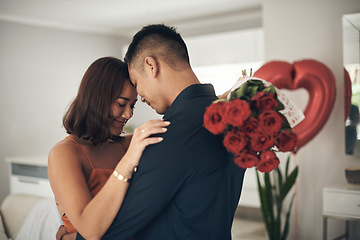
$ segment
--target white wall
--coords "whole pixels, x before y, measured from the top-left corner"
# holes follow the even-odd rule
[[[263,30],[260,25],[259,28],[247,29],[243,29],[234,31],[190,37],[185,37],[184,39],[187,45],[192,66],[196,67],[218,65],[244,63],[260,61],[264,61],[264,35]]]
[[[360,165],[360,160],[350,156],[346,156],[344,152],[344,99],[342,25],[342,14],[360,12],[360,0],[349,0],[339,1],[335,0],[301,1],[265,0],[263,6],[263,23],[265,38],[265,57],[266,61],[277,60],[285,60],[290,62],[306,58],[316,59],[327,65],[332,71],[336,79],[337,94],[334,109],[324,128],[316,137],[299,151],[296,158],[299,164],[298,193],[296,208],[292,216],[291,231],[289,239],[295,239],[295,233],[296,227],[294,217],[298,214],[298,239],[322,239],[322,187],[340,184],[346,184],[344,173],[344,168],[349,165]],[[344,230],[342,222],[330,223],[329,233],[332,237]]]
[[[46,155],[51,147],[65,136],[65,132],[62,126],[62,117],[68,105],[75,96],[81,79],[87,68],[95,59],[104,56],[113,56],[122,58],[121,47],[129,41],[111,36],[74,32],[31,26],[0,21],[0,108],[1,112],[0,125],[0,203],[9,192],[8,164],[4,163],[4,157],[18,155]]]
[[[343,18],[343,36],[344,54],[343,52],[344,60],[344,65],[351,64],[359,64],[360,58],[360,53],[359,38],[360,38],[359,34],[359,30],[354,26],[353,19],[354,16],[360,17],[360,13],[355,13],[357,14],[346,14]]]

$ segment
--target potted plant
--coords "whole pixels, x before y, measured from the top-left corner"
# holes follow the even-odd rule
[[[287,159],[284,172],[280,169],[279,165],[274,171],[262,173],[263,181],[260,180],[260,174],[256,170],[258,189],[261,205],[261,210],[269,240],[284,240],[287,238],[289,231],[289,220],[295,195],[293,192],[291,199],[287,206],[284,206],[284,201],[295,184],[298,173],[298,165],[289,173],[289,169],[290,155]],[[286,211],[284,217],[283,213],[284,209]]]

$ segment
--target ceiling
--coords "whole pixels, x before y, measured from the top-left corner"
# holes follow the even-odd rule
[[[153,23],[163,23],[174,26],[185,36],[258,27],[262,27],[261,8],[263,0],[183,0],[179,1],[161,0],[143,1],[145,0],[133,0],[129,1],[119,0],[57,0],[53,1],[45,0],[0,0],[0,20],[71,30],[115,35],[128,37],[132,37],[142,26]]]

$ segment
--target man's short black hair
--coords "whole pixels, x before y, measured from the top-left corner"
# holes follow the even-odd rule
[[[135,34],[131,43],[129,46],[126,54],[124,60],[129,66],[141,69],[142,67],[141,62],[145,57],[149,56],[160,59],[174,69],[181,69],[184,63],[190,64],[187,48],[185,43],[179,33],[177,33],[175,28],[167,26],[163,24],[154,24],[143,27],[137,34]]]

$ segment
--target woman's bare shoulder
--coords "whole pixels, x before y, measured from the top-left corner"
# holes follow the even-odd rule
[[[126,134],[128,135],[124,135],[122,139],[122,142],[121,143],[125,149],[126,150],[128,149],[132,138],[133,134]]]
[[[80,153],[79,149],[71,140],[67,139],[63,139],[57,143],[51,148],[49,152],[48,159],[49,164],[56,164],[56,165],[61,162],[65,164],[68,160],[74,162],[72,160],[81,156],[81,151]]]

